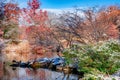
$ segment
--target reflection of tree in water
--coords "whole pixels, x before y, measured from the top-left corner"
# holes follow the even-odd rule
[[[66,74],[64,73],[60,75],[55,79],[58,80],[59,80],[59,78],[63,77],[62,78],[61,80],[69,80],[69,74]]]
[[[2,79],[3,75],[3,57],[2,50],[4,46],[4,44],[2,40],[1,39],[0,37],[0,79]]]
[[[2,79],[3,73],[3,65],[1,60],[0,62],[0,79]]]
[[[41,70],[43,69],[39,70],[35,69],[33,71],[34,76],[34,80],[45,80],[45,70]]]
[[[45,70],[43,69],[26,69],[26,74],[29,76],[33,76],[33,79],[36,80],[45,80],[45,76],[46,78],[45,74]]]
[[[73,80],[69,78],[72,78],[68,76],[70,76],[70,74],[60,73],[48,70],[42,69],[26,69],[26,74],[28,74],[28,76],[33,76],[32,79],[35,80]],[[75,80],[79,80],[77,79],[72,79]]]
[[[57,76],[55,80],[79,80],[80,77],[77,75],[75,75],[63,73],[64,74],[62,74],[58,76]]]
[[[79,76],[76,76],[69,74],[62,73],[54,71],[43,69],[39,68],[39,69],[25,68],[16,68],[14,71],[10,66],[2,65],[4,66],[3,71],[3,76],[5,77],[0,78],[0,80],[79,80],[78,77]]]
[[[41,69],[42,70],[38,71],[38,75],[40,80],[45,80],[46,76],[45,70]]]
[[[14,76],[18,77],[17,72],[12,71],[12,68],[8,68],[10,67],[5,65],[7,64],[4,62],[3,61],[3,66],[2,64],[3,68],[3,71],[2,69],[3,75],[2,80],[12,80],[13,76]]]

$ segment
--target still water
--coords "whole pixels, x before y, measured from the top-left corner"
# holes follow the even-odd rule
[[[31,68],[22,68],[18,67],[16,68],[12,68],[12,67],[7,64],[9,63],[5,63],[4,65],[4,60],[8,59],[6,58],[2,58],[4,57],[0,52],[0,80],[79,80],[79,76],[74,74],[66,74],[62,72],[51,71],[51,70],[46,69],[42,69],[40,68],[35,70]]]
[[[0,72],[2,72],[0,75],[1,75],[0,80],[79,80],[79,76],[78,75],[70,74],[64,74],[63,72],[59,72],[53,71],[46,69],[40,69],[42,68],[34,70],[31,68],[22,68],[16,67],[18,68],[13,68],[9,66],[3,66],[3,70],[2,68]]]

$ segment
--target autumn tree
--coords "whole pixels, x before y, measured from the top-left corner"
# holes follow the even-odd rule
[[[91,9],[90,9],[84,12],[85,14],[86,21],[85,22],[86,29],[86,33],[88,36],[86,37],[90,36],[88,37],[92,40],[91,41],[95,42],[99,42],[99,41],[107,39],[107,36],[106,31],[111,24],[110,23],[110,22],[107,17],[106,13],[102,11],[98,12],[95,12],[97,11],[93,8]],[[101,18],[103,19],[100,19]]]
[[[30,43],[35,44],[43,45],[47,45],[52,43],[50,40],[50,35],[49,37],[51,29],[47,26],[47,22],[48,18],[47,12],[42,10],[43,9],[38,8],[40,7],[40,4],[38,0],[30,0],[28,3],[28,8],[25,8],[23,9],[21,14],[22,16],[29,25],[22,25],[24,26],[28,26],[28,28],[26,28],[27,35],[28,35],[27,37],[30,42]]]
[[[120,8],[117,6],[111,6],[107,7],[104,11],[101,12],[98,18],[100,18],[98,19],[105,22],[109,22],[109,24],[108,24],[106,33],[109,38],[119,39],[118,38],[118,33],[119,29],[118,31],[117,26],[119,26],[119,22],[120,18],[119,19],[120,15]]]
[[[119,39],[120,41],[120,7],[116,6],[111,6],[107,8],[109,9],[108,10],[109,14],[107,15],[111,16],[110,19],[116,27],[118,31]],[[113,33],[113,32],[112,31],[112,33]]]
[[[56,32],[57,35],[55,36],[59,35],[59,38],[56,39],[62,40],[60,42],[64,43],[61,45],[68,47],[72,47],[72,44],[75,43],[85,43],[83,44],[87,43],[85,41],[85,37],[86,37],[84,33],[85,29],[84,24],[84,19],[82,15],[80,15],[84,13],[82,12],[81,14],[81,11],[77,9],[75,9],[74,12],[67,12],[62,14],[62,16],[60,16],[59,21],[60,21],[59,24],[57,22],[56,27],[57,32],[56,30],[57,34]]]
[[[54,37],[61,47],[66,47],[64,46],[68,47],[72,46],[72,42],[75,41],[75,39],[74,41],[75,37],[81,37],[81,35],[78,35],[80,34],[76,31],[78,30],[74,28],[76,28],[81,25],[78,25],[82,23],[81,22],[82,19],[78,16],[77,15],[78,12],[73,12],[75,13],[68,12],[70,13],[66,13],[62,14],[63,15],[59,18],[59,22],[55,23],[57,24],[53,26],[56,26],[54,28],[55,32],[54,30],[53,35]],[[82,40],[83,39],[79,40],[81,43]]]
[[[8,39],[9,38],[10,39],[11,38],[15,35],[16,35],[17,28],[15,31],[15,28],[19,27],[16,25],[19,25],[15,23],[18,23],[18,17],[19,9],[16,3],[11,2],[13,1],[5,3],[5,0],[1,0],[0,3],[0,18],[1,20],[0,21],[1,25],[0,23],[1,31],[5,32],[4,33],[3,35],[5,35],[3,37]],[[11,27],[10,25],[17,26],[15,27]]]
[[[118,30],[115,28],[117,28],[116,24],[115,24],[117,20],[119,15],[120,15],[120,8],[117,6],[110,6],[103,9],[104,8],[102,8],[97,11],[97,13],[95,12],[94,14],[96,15],[94,16],[93,17],[94,20],[90,19],[92,17],[93,11],[92,12],[91,17],[89,12],[88,14],[87,12],[86,16],[88,16],[88,19],[87,19],[91,26],[92,27],[94,27],[94,30],[92,35],[94,35],[95,41],[105,40],[108,39],[112,38],[117,39],[118,37]]]
[[[75,9],[75,12],[68,12],[62,15],[59,20],[60,20],[61,24],[56,26],[58,27],[57,28],[62,36],[63,37],[64,37],[63,39],[67,40],[67,41],[69,44],[69,46],[74,43],[84,43],[84,44],[88,43],[92,43],[101,41],[106,40],[112,38],[117,38],[118,32],[118,30],[116,28],[115,22],[118,17],[119,13],[119,8],[116,7],[111,9],[112,8],[108,7],[104,9],[96,8],[97,7],[90,8],[86,10],[80,9]]]
[[[9,2],[5,4],[4,9],[4,18],[5,18],[2,24],[2,28],[4,32],[4,36],[2,36],[6,39],[13,39],[13,40],[18,38],[18,34],[19,34],[18,30],[18,26],[19,20],[18,22],[19,16],[19,14],[20,10],[17,4],[12,2]]]

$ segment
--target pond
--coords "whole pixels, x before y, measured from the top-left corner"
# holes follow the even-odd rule
[[[7,61],[12,62],[7,59],[11,58],[11,60],[17,58],[18,58],[19,55],[14,57],[15,56],[11,53],[10,55],[12,55],[12,57],[10,56],[11,57],[6,57],[4,54],[3,56],[0,52],[0,80],[79,80],[79,75],[71,74],[66,74],[62,72],[53,71],[48,69],[44,69],[40,68],[35,70],[36,69],[28,68],[19,68],[21,67],[14,68],[10,66],[9,67],[9,63],[5,63],[5,64],[2,62]],[[9,54],[5,54],[7,55]]]
[[[35,70],[31,68],[22,68],[16,67],[18,68],[13,68],[9,66],[4,66],[4,63],[3,65],[3,69],[0,69],[1,71],[0,72],[2,72],[0,75],[2,75],[0,78],[0,80],[79,80],[79,76],[74,74],[66,74],[62,72],[51,71],[51,70],[46,69],[42,69],[40,68]]]

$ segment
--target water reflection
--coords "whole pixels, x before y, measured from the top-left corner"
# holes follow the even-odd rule
[[[9,66],[6,66],[2,65],[4,66],[3,69],[3,76],[0,80],[79,80],[79,79],[78,75],[69,74],[65,74],[61,72],[57,72],[46,69],[36,69],[36,70],[29,68],[13,68]]]

